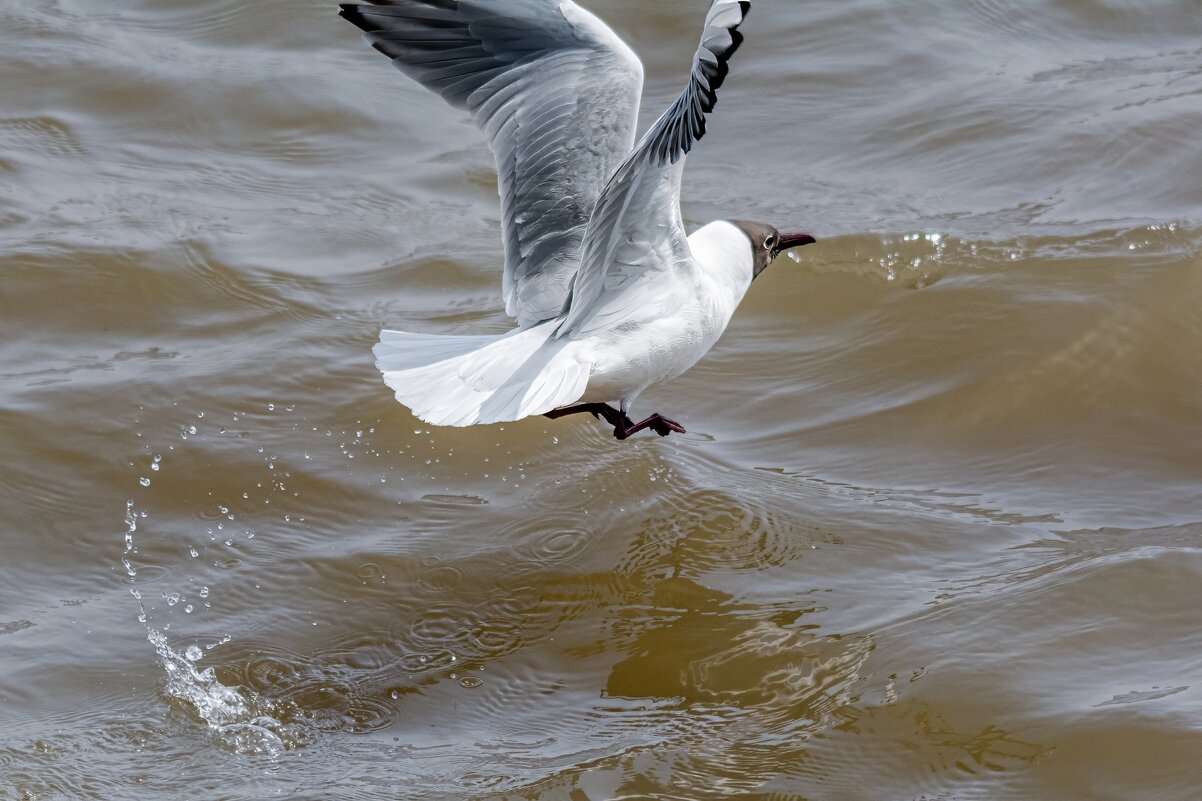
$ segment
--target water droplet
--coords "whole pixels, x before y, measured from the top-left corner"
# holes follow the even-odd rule
[[[483,679],[475,676],[464,676],[459,681],[459,685],[467,689],[474,689],[483,685],[484,683]]]
[[[200,555],[195,547],[190,547],[189,550],[190,555],[192,558],[196,558]]]
[[[151,482],[150,478],[146,477],[139,478],[139,484],[144,487],[150,486]]]
[[[791,251],[786,255],[792,260],[797,263],[801,263],[801,257],[795,252]]]
[[[267,409],[270,411],[274,411],[275,407],[274,403],[270,403],[268,404],[267,405]]]

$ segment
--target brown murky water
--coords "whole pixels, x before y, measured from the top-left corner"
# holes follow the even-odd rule
[[[490,157],[467,119],[397,74],[326,3],[312,0],[16,0],[0,11],[0,799],[487,798],[604,799],[1197,799],[1202,793],[1202,9],[1192,1],[757,2],[714,121],[686,172],[686,220],[751,216],[813,231],[822,241],[760,277],[719,347],[689,375],[646,394],[640,408],[673,414],[691,434],[618,444],[589,419],[431,430],[394,403],[371,365],[370,348],[382,326],[439,332],[500,332],[498,209]],[[591,3],[647,61],[649,118],[678,90],[705,1]]]

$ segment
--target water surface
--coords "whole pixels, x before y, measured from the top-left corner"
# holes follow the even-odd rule
[[[58,0],[0,10],[0,704],[0,799],[271,798],[1194,799],[1202,779],[1202,97],[1202,16],[1192,1],[757,2],[711,127],[686,171],[684,212],[690,227],[731,215],[812,231],[821,241],[758,278],[724,339],[697,368],[639,401],[684,422],[689,435],[616,442],[591,419],[541,420],[466,430],[429,428],[393,402],[370,363],[381,326],[442,333],[503,332],[498,207],[491,159],[470,121],[398,74],[322,1]],[[646,59],[646,122],[679,90],[705,2],[592,4]]]

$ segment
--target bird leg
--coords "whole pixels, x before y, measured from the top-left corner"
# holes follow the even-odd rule
[[[628,418],[624,426],[615,425],[614,436],[621,441],[638,432],[649,428],[662,437],[668,436],[670,432],[686,433],[684,427],[674,421],[662,417],[659,413],[655,413],[638,424],[631,424]]]
[[[619,428],[625,428],[633,425],[632,421],[619,410],[603,403],[586,403],[554,410],[543,415],[551,419],[558,419],[565,416],[581,413],[591,413],[595,418],[603,419],[609,424],[615,427],[615,435]]]
[[[603,403],[586,403],[554,410],[543,415],[548,418],[555,419],[581,413],[588,413],[599,419],[604,419],[608,424],[614,426],[614,437],[623,441],[639,431],[650,429],[663,438],[673,432],[686,433],[683,426],[656,413],[637,424],[619,410]]]

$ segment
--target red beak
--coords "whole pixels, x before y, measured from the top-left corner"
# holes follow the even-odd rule
[[[811,235],[803,233],[792,233],[788,234],[782,234],[776,249],[778,253],[792,248],[815,243],[816,240]]]

